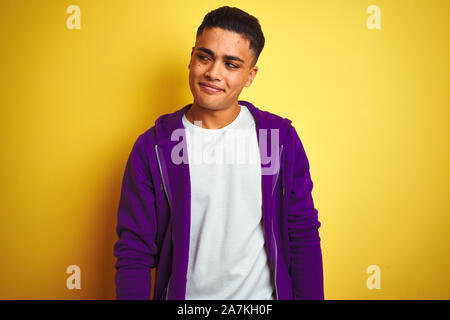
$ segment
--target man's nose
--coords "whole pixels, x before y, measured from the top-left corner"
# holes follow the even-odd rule
[[[221,80],[221,71],[222,73],[220,62],[218,61],[213,61],[215,62],[211,63],[205,75],[213,80]]]

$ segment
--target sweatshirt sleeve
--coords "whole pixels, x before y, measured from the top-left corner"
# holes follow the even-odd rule
[[[295,128],[291,126],[292,132],[292,139],[294,154],[294,162],[292,187],[289,193],[288,208],[288,224],[290,245],[291,267],[291,273],[293,289],[293,299],[298,300],[324,300],[322,253],[319,234],[319,229],[321,225],[318,219],[318,211],[314,206],[312,195],[313,183],[310,176],[310,166],[302,144]]]
[[[114,255],[117,259],[115,266],[116,271],[115,278],[117,300],[131,299],[138,300],[149,300],[151,293],[151,268],[155,266],[157,250],[156,239],[155,197],[153,184],[143,146],[141,134],[136,141],[129,156],[125,169],[122,184],[121,193],[118,211],[116,232],[119,238],[114,245]]]

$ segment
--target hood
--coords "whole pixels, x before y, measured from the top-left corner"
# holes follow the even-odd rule
[[[182,118],[184,114],[193,104],[189,104],[172,113],[162,115],[155,121],[156,139],[158,145],[165,145],[171,138],[172,132],[177,129],[184,129]],[[249,102],[244,100],[239,100],[238,103],[247,107],[253,116],[257,130],[260,129],[280,129],[280,139],[282,140],[286,128],[290,125],[292,121],[269,112],[259,109]]]

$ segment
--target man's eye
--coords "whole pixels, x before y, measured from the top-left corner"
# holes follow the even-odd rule
[[[237,65],[230,63],[226,63],[229,65],[233,68],[238,68],[238,66],[235,66]]]
[[[207,60],[208,58],[202,55],[197,56],[202,60]]]

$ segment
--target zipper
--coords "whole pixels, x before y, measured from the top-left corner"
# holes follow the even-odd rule
[[[281,161],[283,149],[283,145],[282,143],[281,148],[278,160],[279,164],[279,168],[277,174],[277,175],[273,184],[272,189],[272,196],[275,189],[276,183],[277,183],[280,171],[282,169],[281,165]],[[284,186],[283,188],[283,197],[284,195]]]
[[[157,159],[159,169],[161,177],[162,182],[161,187],[163,189],[167,199],[170,210],[170,213],[172,210],[170,200],[164,179],[164,174],[163,176],[162,168],[160,162],[158,151],[158,145],[155,145],[155,151]],[[172,272],[167,283],[166,291],[165,300],[168,300],[168,294],[169,290],[170,282],[172,278]]]
[[[272,232],[273,242],[275,246],[275,266],[273,274],[274,274],[274,282],[276,297],[275,299],[278,300],[278,292],[276,278],[277,280],[277,246],[276,239],[274,234],[273,219],[274,219],[272,216],[271,223],[271,228]],[[279,169],[272,188],[272,197],[275,187],[275,186],[278,180],[279,174],[281,169],[281,161],[283,149],[283,145],[282,143],[278,162],[279,160]],[[284,195],[284,185],[283,187],[283,197]]]
[[[274,218],[272,217],[271,223],[272,229],[272,234],[275,247],[275,269],[274,276],[275,286],[276,296],[276,300],[278,300],[278,296],[277,283],[276,281],[277,277],[277,259],[278,261],[277,254],[277,244],[274,232],[274,228],[273,223]],[[283,147],[284,145],[283,144],[281,145],[280,156],[278,160],[279,162],[279,169],[277,175],[276,181],[275,182],[275,186],[279,176],[279,171],[283,169],[281,163],[282,155],[283,151]],[[282,186],[283,188],[283,197],[284,195],[284,186]]]
[[[280,166],[279,170],[282,170],[281,175],[282,195],[282,201],[283,203],[285,194],[284,177],[284,162],[282,161],[283,157],[283,148],[284,144],[281,145],[280,157],[279,162],[280,162]],[[274,232],[273,222],[273,218],[272,221],[272,234],[274,239],[275,249],[275,282],[276,296],[277,301],[278,299],[278,293],[276,284],[277,266],[277,244]],[[282,207],[284,208],[284,204]],[[277,179],[278,181],[278,176]]]
[[[274,276],[274,280],[276,296],[276,300],[278,300],[278,295],[276,279],[277,277],[277,246],[276,239],[274,234],[273,223],[273,217],[272,220],[272,234],[275,246],[275,265]]]
[[[282,161],[283,157],[282,156],[283,149],[283,145],[281,146],[280,161],[280,170],[282,170],[281,177],[282,190],[283,200],[284,200],[285,193],[284,170],[284,161]]]
[[[274,283],[276,300],[278,300],[278,294],[276,280],[276,276],[277,260],[276,262],[277,256],[277,251],[275,254],[275,270],[272,263],[271,267],[273,275],[273,279]],[[272,226],[271,231],[272,229],[272,235],[274,239],[273,224],[273,220],[272,222]],[[262,203],[262,211],[264,215],[264,206]],[[266,242],[267,242],[267,238],[265,234],[264,234]],[[263,218],[263,222],[265,225],[265,221]],[[275,243],[275,249],[276,247],[276,241]]]
[[[168,300],[168,295],[169,289],[168,291],[170,283],[170,282],[172,278],[172,273],[168,281],[168,283],[166,289],[166,293],[165,300]]]
[[[158,165],[161,177],[162,182],[162,186],[164,190],[164,192],[167,198],[170,210],[171,209],[172,209],[169,196],[168,197],[168,192],[165,184],[164,177],[161,166],[158,151],[158,145],[155,145],[155,151],[157,158]]]

